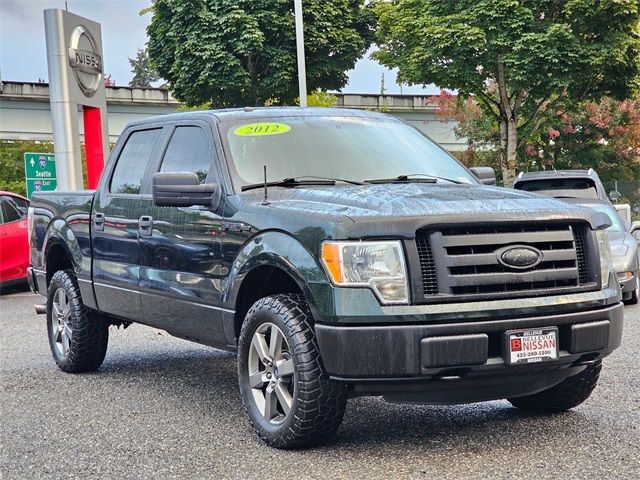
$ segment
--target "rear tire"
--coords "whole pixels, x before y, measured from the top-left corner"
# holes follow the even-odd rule
[[[105,357],[108,343],[108,330],[109,324],[97,313],[87,308],[82,300],[76,277],[71,270],[62,270],[55,273],[52,278],[48,290],[47,307],[46,314],[48,338],[54,360],[60,369],[68,373],[76,373],[94,371],[100,367]]]
[[[557,385],[548,389],[532,395],[507,399],[513,406],[525,411],[536,413],[554,413],[566,411],[578,406],[588,399],[595,388],[597,384],[602,366],[600,360],[587,367],[578,374],[567,378]]]
[[[238,349],[238,376],[243,403],[256,433],[267,445],[284,449],[310,446],[322,443],[335,434],[342,421],[346,404],[346,392],[344,386],[330,379],[323,366],[311,321],[312,317],[303,295],[281,294],[264,298],[256,302],[246,315],[240,334]]]

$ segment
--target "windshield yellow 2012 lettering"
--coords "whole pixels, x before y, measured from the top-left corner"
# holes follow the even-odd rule
[[[236,128],[233,133],[238,136],[262,136],[283,134],[288,132],[292,129],[289,125],[280,123],[254,123],[240,126]]]

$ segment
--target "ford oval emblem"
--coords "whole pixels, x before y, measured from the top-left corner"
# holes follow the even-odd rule
[[[541,251],[534,247],[523,245],[512,245],[498,250],[496,253],[498,262],[507,268],[521,270],[533,268],[543,260],[543,255]]]

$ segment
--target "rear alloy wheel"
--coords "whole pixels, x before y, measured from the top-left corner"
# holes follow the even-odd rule
[[[69,373],[75,373],[93,371],[98,369],[105,358],[108,342],[108,332],[109,324],[102,318],[100,314],[89,309],[83,303],[76,277],[72,271],[63,270],[55,273],[51,279],[48,290],[46,315],[48,337],[53,357],[60,369]]]
[[[346,391],[343,385],[330,379],[324,369],[313,327],[311,313],[303,295],[280,294],[258,300],[248,312],[243,323],[238,344],[238,376],[243,403],[255,431],[264,442],[271,446],[279,448],[294,448],[320,444],[332,436],[341,424],[346,404]]]
[[[69,352],[73,332],[72,332],[71,309],[69,299],[64,289],[61,287],[54,292],[52,305],[53,311],[51,315],[51,327],[52,345],[59,357],[67,357]]]

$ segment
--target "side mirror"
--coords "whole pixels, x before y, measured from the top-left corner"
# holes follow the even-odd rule
[[[200,206],[211,207],[214,211],[218,208],[220,200],[221,192],[219,185],[215,184],[200,184],[198,177],[195,173],[191,172],[178,173],[166,172],[160,172],[153,175],[152,187],[153,201],[156,206],[184,207],[195,206]]]
[[[469,170],[477,177],[482,184],[487,185],[496,185],[496,175],[494,169],[490,167],[471,167]]]
[[[614,202],[619,200],[621,197],[621,196],[620,192],[616,190],[613,190],[609,192],[609,199]]]
[[[630,233],[640,232],[640,221],[636,221],[632,222],[630,229]]]

